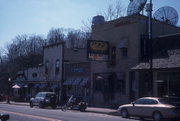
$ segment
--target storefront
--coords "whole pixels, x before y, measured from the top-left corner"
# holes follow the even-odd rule
[[[64,92],[63,96],[64,95],[66,99],[70,97],[72,95],[83,97],[88,103],[90,99],[90,86],[91,82],[90,69],[90,63],[88,62],[80,62],[82,63],[78,62],[80,63],[69,63],[65,64],[65,81],[63,83],[63,87],[65,88]]]

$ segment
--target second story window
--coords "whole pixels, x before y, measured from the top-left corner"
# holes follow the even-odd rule
[[[56,60],[55,73],[56,75],[59,74],[60,62],[60,60]]]
[[[45,64],[45,74],[49,74],[48,73],[49,61],[46,61]]]
[[[118,45],[119,50],[120,49],[122,59],[126,59],[128,56],[128,38],[126,37],[122,37],[120,40],[120,41]]]
[[[32,73],[32,77],[35,78],[37,77],[37,73]]]
[[[122,58],[126,58],[128,55],[128,49],[126,48],[121,48],[121,52]]]

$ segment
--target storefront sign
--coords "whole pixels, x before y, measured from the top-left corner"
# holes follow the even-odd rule
[[[87,55],[89,60],[103,61],[107,61],[108,60],[109,52],[109,42],[105,41],[95,40],[88,40],[87,45]]]

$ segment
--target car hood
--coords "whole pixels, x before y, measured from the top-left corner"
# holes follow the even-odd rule
[[[119,106],[118,110],[119,109],[126,107],[132,106],[132,104],[126,104]]]

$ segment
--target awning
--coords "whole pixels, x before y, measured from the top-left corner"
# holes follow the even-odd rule
[[[84,77],[80,84],[82,86],[84,86],[88,83],[89,79],[88,77]]]
[[[40,84],[34,84],[36,85],[32,88],[40,88]]]
[[[27,88],[29,86],[26,84],[22,87]]]
[[[18,85],[16,83],[13,87],[12,85],[12,88],[17,89],[22,88]]]
[[[11,87],[14,88],[20,88],[24,87],[25,84],[23,83],[17,83],[13,86]]]
[[[72,85],[79,85],[82,79],[83,78],[76,78],[72,83]]]
[[[58,88],[58,84],[53,84],[51,88],[56,89],[54,88]]]
[[[65,85],[72,85],[73,81],[73,79],[68,79],[62,84]]]
[[[121,49],[122,48],[127,48],[128,46],[128,42],[127,38],[125,38],[119,41],[121,42],[119,43],[117,48]]]
[[[43,88],[46,87],[47,84],[40,84],[39,88]]]

